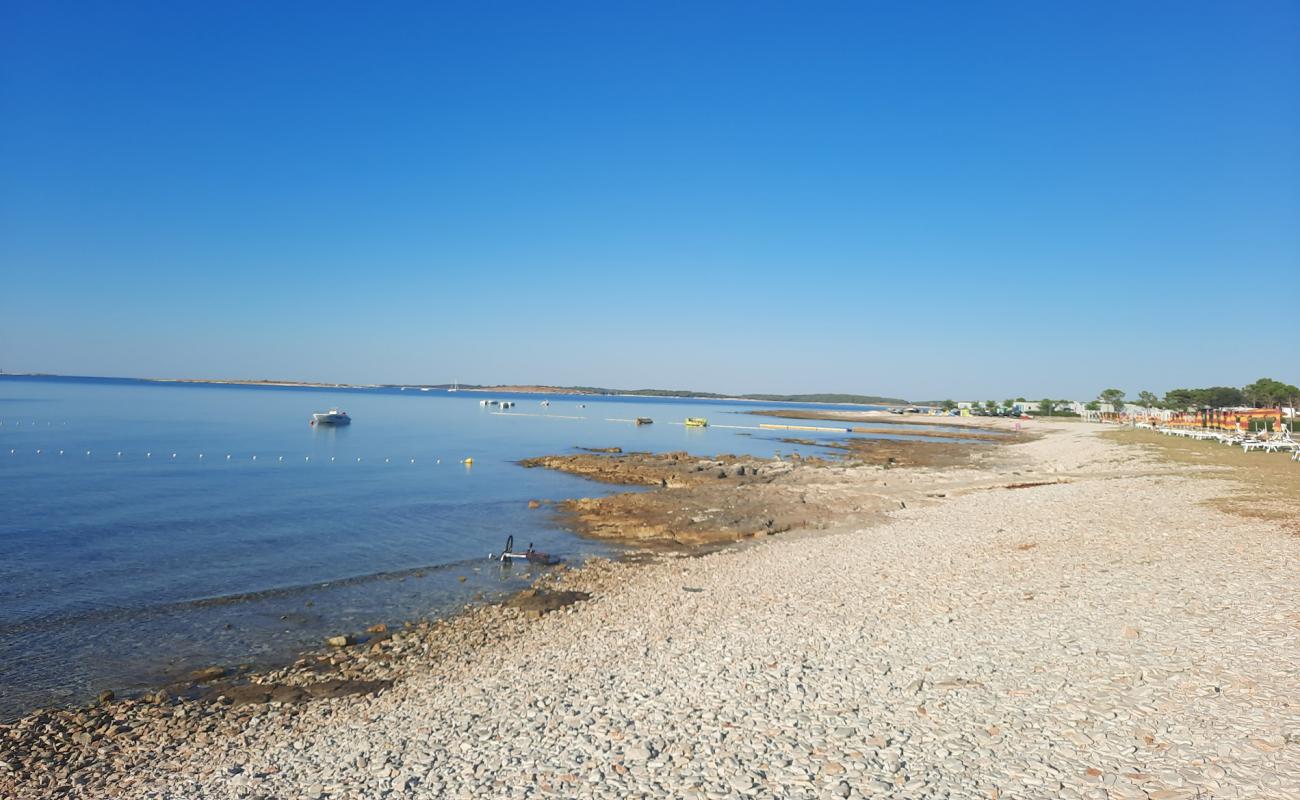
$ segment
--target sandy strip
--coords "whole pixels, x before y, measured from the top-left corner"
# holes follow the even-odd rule
[[[1027,488],[967,486],[887,514],[882,524],[781,537],[699,558],[666,558],[647,564],[601,564],[563,581],[593,598],[533,621],[504,608],[481,609],[439,626],[442,635],[410,644],[402,678],[388,691],[292,706],[184,704],[155,708],[148,722],[126,732],[88,735],[85,748],[106,750],[98,767],[61,778],[20,765],[21,783],[0,765],[0,796],[40,797],[63,785],[68,795],[90,797],[758,797],[1147,798],[1300,797],[1300,541],[1273,521],[1245,519],[1210,508],[1206,501],[1235,487],[1096,436],[1096,427],[1073,423],[1042,439],[1005,448],[983,471]],[[2,758],[12,766],[28,754],[10,750]]]

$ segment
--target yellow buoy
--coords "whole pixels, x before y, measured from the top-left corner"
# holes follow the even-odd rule
[[[463,463],[468,466],[468,465],[472,465],[474,462],[472,457],[468,457],[464,459],[463,458],[462,464]]]

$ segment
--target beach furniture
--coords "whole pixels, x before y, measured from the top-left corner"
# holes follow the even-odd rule
[[[1300,442],[1296,442],[1292,437],[1289,430],[1283,428],[1267,436],[1244,442],[1242,444],[1244,452],[1249,452],[1256,449],[1267,452],[1294,451],[1300,448]]]

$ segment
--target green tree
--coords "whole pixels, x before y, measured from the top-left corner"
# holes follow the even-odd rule
[[[1114,412],[1122,412],[1125,393],[1122,389],[1104,389],[1098,396],[1098,400],[1102,403],[1110,404]]]
[[[1195,404],[1194,390],[1182,388],[1184,389],[1173,389],[1166,392],[1162,404],[1166,409],[1178,411],[1183,411]]]
[[[1159,404],[1159,398],[1153,393],[1145,390],[1138,393],[1138,403],[1149,410],[1151,410]]]
[[[1056,410],[1058,401],[1046,398],[1044,398],[1038,402],[1038,409],[1040,413],[1050,416]]]
[[[1085,410],[1096,411],[1100,410],[1100,402],[1096,400],[1085,403]]]
[[[940,403],[941,408],[946,411],[951,411],[957,408],[957,403],[950,399],[944,400]]]
[[[1194,389],[1184,388],[1174,389],[1167,392],[1162,402],[1163,406],[1171,410],[1185,410],[1189,408],[1224,408],[1244,405],[1248,401],[1242,390],[1234,387],[1217,386],[1213,387]]]
[[[1206,406],[1214,408],[1223,408],[1243,405],[1245,401],[1245,396],[1242,390],[1232,387],[1219,386],[1192,391],[1197,405]]]
[[[1269,378],[1261,378],[1241,389],[1246,401],[1257,407],[1272,407],[1284,405],[1294,405],[1296,400],[1300,395],[1300,388]]]
[[[990,412],[996,411],[998,407],[996,401],[992,400],[987,400],[984,405],[986,410]]]

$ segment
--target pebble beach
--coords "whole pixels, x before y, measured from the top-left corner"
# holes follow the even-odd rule
[[[93,709],[38,713],[0,729],[0,796],[116,798],[766,797],[779,798],[1300,798],[1300,538],[1275,521],[1225,513],[1209,501],[1247,488],[1102,437],[1102,425],[1034,423],[1045,436],[992,450],[971,466],[893,471],[887,511],[822,530],[784,533],[705,555],[662,554],[645,560],[599,561],[549,577],[540,591],[568,590],[570,602],[546,614],[508,605],[483,607],[310,657],[253,681],[277,687],[258,696],[108,700]],[[864,482],[862,491],[883,507],[884,488]],[[326,675],[338,691],[318,690]]]

